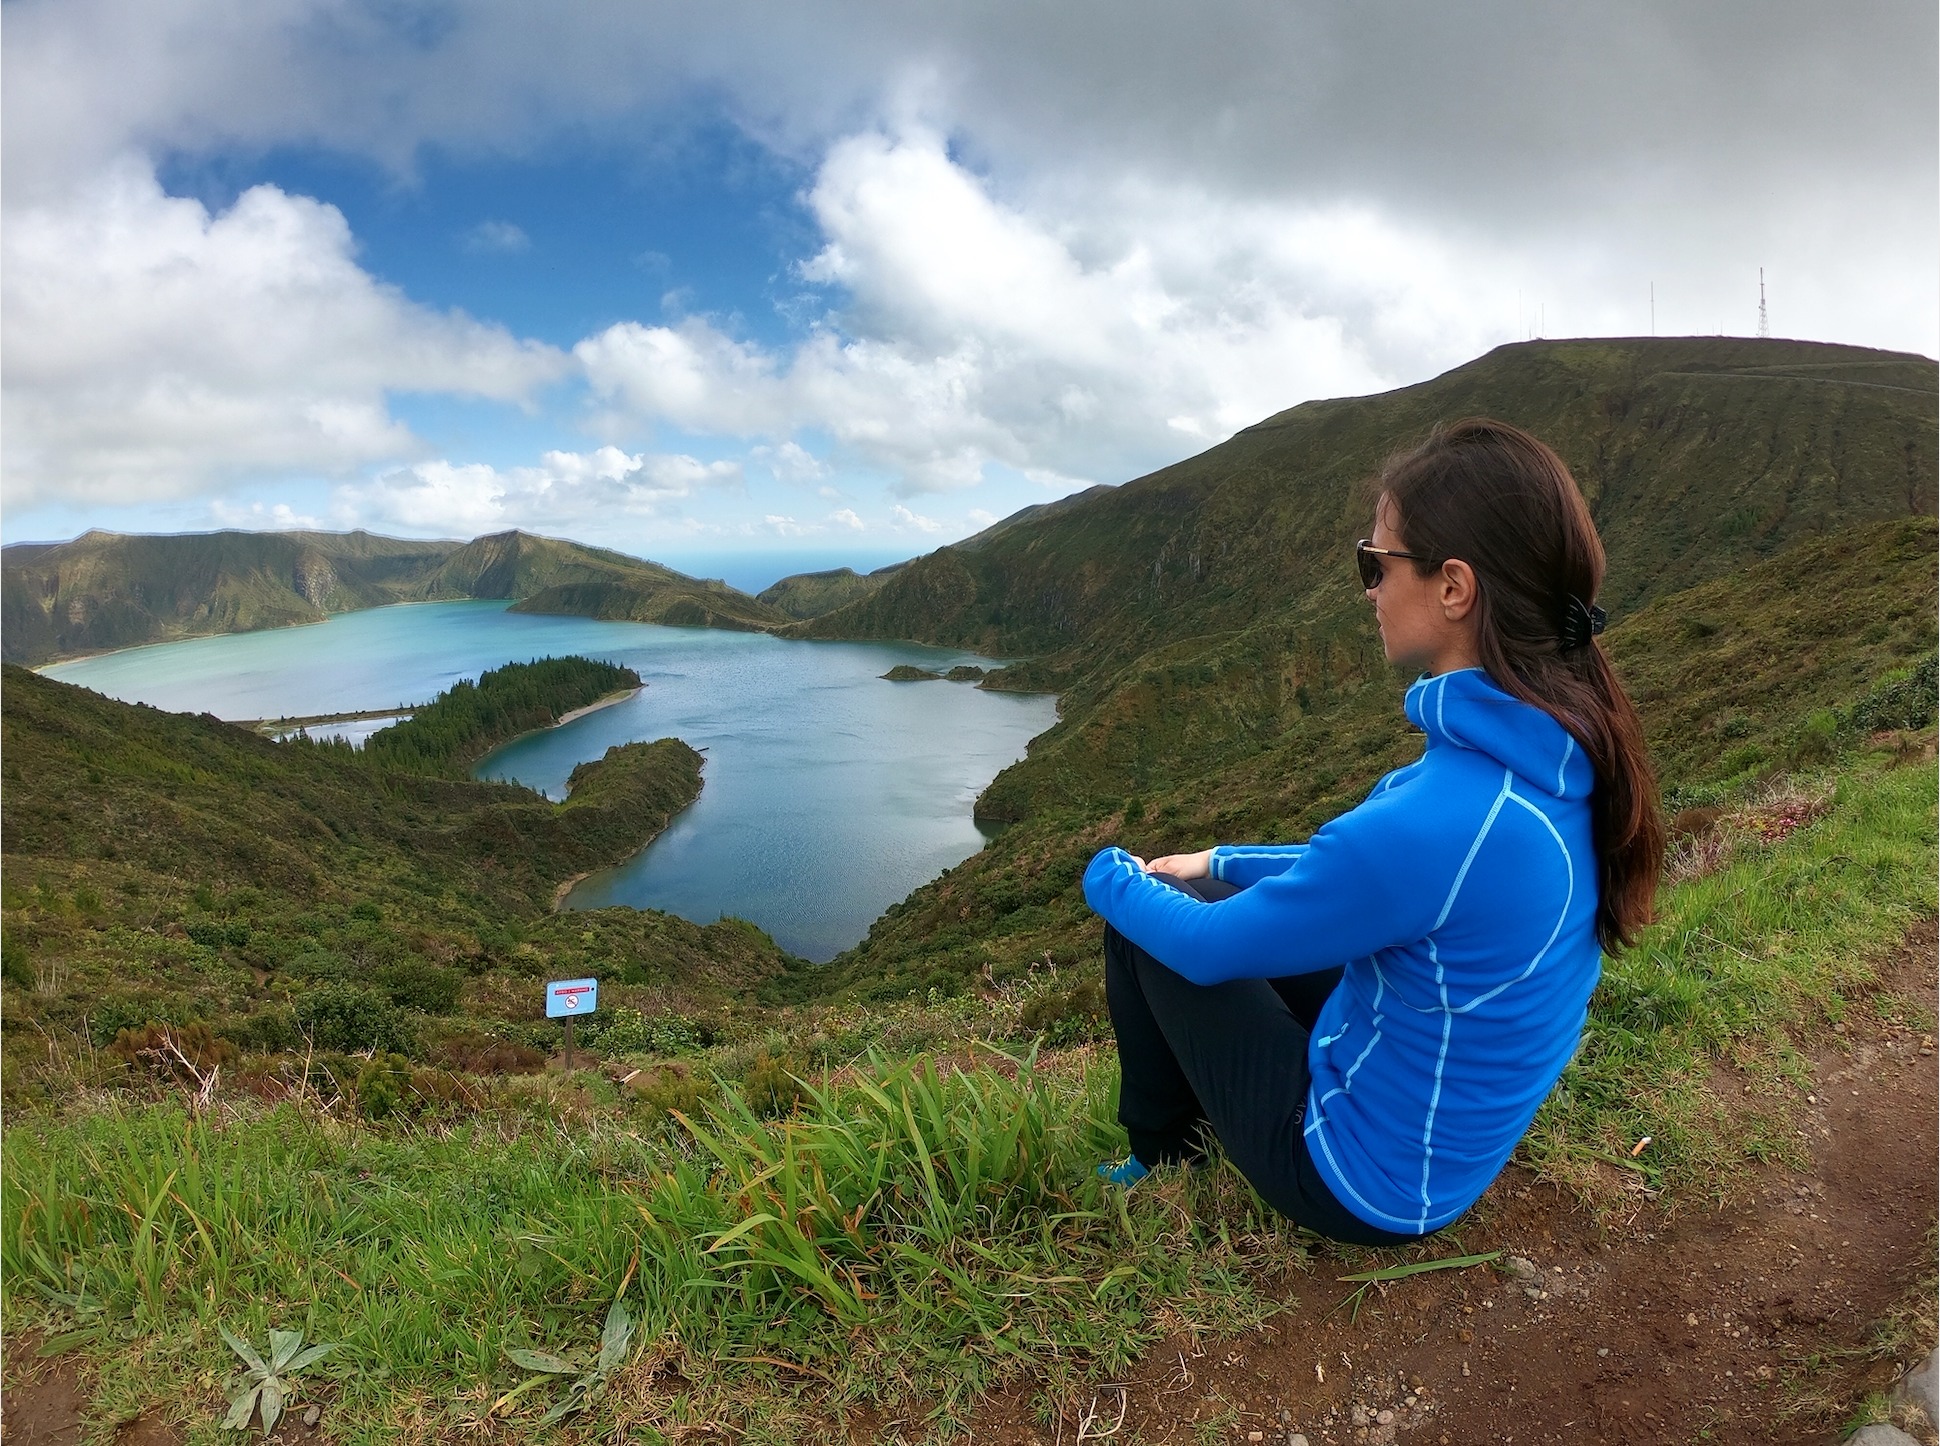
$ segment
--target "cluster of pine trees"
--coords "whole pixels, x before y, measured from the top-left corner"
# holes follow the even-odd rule
[[[421,773],[464,777],[470,765],[500,743],[527,731],[553,726],[563,715],[620,691],[641,686],[641,679],[630,667],[570,655],[511,664],[483,673],[476,684],[461,680],[411,718],[371,735],[364,746],[365,757],[372,763]]]

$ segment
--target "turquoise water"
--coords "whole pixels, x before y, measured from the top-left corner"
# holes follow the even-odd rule
[[[979,791],[1056,718],[1053,699],[991,693],[944,681],[892,685],[878,675],[904,661],[937,670],[978,659],[967,653],[902,644],[798,642],[754,634],[509,613],[503,602],[459,602],[392,607],[344,615],[312,626],[156,645],[49,667],[47,675],[129,701],[238,720],[362,711],[423,703],[454,682],[505,662],[573,652],[634,667],[647,686],[635,698],[506,746],[480,763],[478,776],[514,779],[558,799],[572,767],[622,742],[674,735],[705,751],[703,795],[643,855],[582,882],[568,898],[569,907],[650,906],[705,923],[729,914],[753,920],[796,955],[823,962],[859,940],[882,910],[982,847],[970,810]]]

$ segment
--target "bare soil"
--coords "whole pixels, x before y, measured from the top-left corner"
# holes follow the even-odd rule
[[[1814,1086],[1807,1105],[1808,1169],[1765,1168],[1723,1208],[1666,1214],[1648,1204],[1626,1223],[1598,1219],[1516,1168],[1496,1183],[1445,1254],[1503,1252],[1496,1265],[1431,1272],[1364,1291],[1335,1277],[1370,1266],[1370,1257],[1316,1258],[1313,1269],[1285,1281],[1286,1313],[1262,1330],[1209,1342],[1181,1336],[1148,1353],[1133,1377],[1040,1420],[1029,1387],[990,1399],[972,1432],[978,1442],[1074,1446],[1077,1441],[1285,1444],[1296,1431],[1315,1446],[1496,1446],[1500,1443],[1830,1443],[1867,1393],[1884,1389],[1933,1344],[1937,1153],[1936,1060],[1932,1035],[1855,1015],[1812,1052]],[[1884,990],[1917,1003],[1930,1021],[1936,994],[1935,926],[1919,924],[1881,967]],[[1502,1268],[1512,1255],[1534,1267],[1519,1277]],[[1894,1317],[1920,1325],[1885,1331]]]
[[[0,1393],[0,1441],[7,1446],[79,1446],[83,1441],[101,1440],[104,1426],[114,1446],[183,1446],[187,1432],[159,1411],[149,1410],[131,1419],[104,1422],[89,1406],[92,1380],[75,1354],[42,1359],[36,1355],[39,1338],[25,1334],[7,1339],[4,1363],[4,1391]],[[301,1424],[305,1405],[300,1403],[268,1439],[268,1446],[333,1446],[326,1419],[313,1428]],[[239,1440],[264,1441],[259,1428],[253,1425]],[[211,1397],[211,1421],[219,1417],[224,1403]]]

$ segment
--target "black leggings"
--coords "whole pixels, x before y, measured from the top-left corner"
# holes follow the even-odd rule
[[[1383,1246],[1421,1238],[1368,1225],[1342,1206],[1317,1173],[1302,1131],[1309,1088],[1308,1039],[1320,1010],[1342,976],[1340,968],[1277,979],[1244,979],[1211,986],[1195,985],[1108,926],[1105,946],[1107,999],[1121,1061],[1120,1123],[1127,1129],[1133,1154],[1147,1166],[1198,1158],[1208,1131],[1268,1204],[1295,1222],[1339,1242]],[[1237,887],[1211,878],[1186,882],[1161,873],[1153,877],[1209,903],[1237,893]]]

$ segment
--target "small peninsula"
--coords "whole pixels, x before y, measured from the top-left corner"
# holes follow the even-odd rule
[[[644,686],[632,668],[570,655],[508,665],[482,673],[476,684],[462,680],[408,719],[372,734],[365,744],[366,756],[389,765],[442,776],[469,777],[470,766],[495,748],[523,734],[554,726],[631,696]]]
[[[882,675],[882,679],[897,683],[926,681],[981,682],[987,675],[987,669],[974,665],[957,665],[944,672],[940,672],[908,664],[898,664]]]

